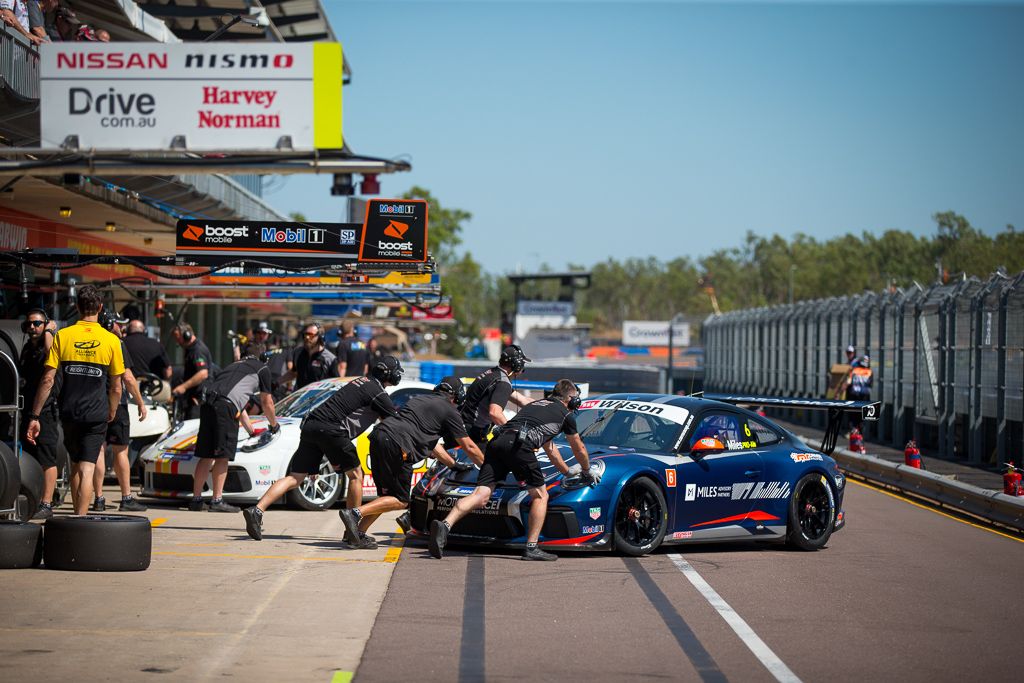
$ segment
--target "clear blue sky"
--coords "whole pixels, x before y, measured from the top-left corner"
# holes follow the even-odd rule
[[[395,196],[416,184],[427,188],[445,204],[473,212],[462,245],[492,273],[535,268],[542,260],[559,269],[570,262],[591,265],[612,256],[696,257],[741,244],[745,231],[790,236],[799,230],[819,238],[895,228],[931,235],[933,212],[953,209],[990,234],[1009,224],[1024,228],[1024,3],[721,3],[564,0],[560,2],[324,0],[354,71],[344,94],[344,136],[359,154],[410,157],[414,172],[382,176],[382,196]],[[266,197],[279,211],[303,211],[310,220],[339,220],[345,200],[328,196],[329,177],[294,176]]]

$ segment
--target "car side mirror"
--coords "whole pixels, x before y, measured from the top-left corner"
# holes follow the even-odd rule
[[[698,440],[691,448],[690,453],[691,457],[700,458],[712,454],[723,452],[727,449],[719,439],[712,437],[706,437]]]

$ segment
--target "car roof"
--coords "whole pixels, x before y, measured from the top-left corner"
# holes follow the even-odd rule
[[[337,389],[358,377],[356,376],[329,378],[315,382],[300,388],[299,390],[307,389],[325,389],[330,388]],[[387,393],[393,393],[398,390],[411,389],[425,389],[432,390],[435,385],[417,380],[402,380],[400,384],[396,386],[391,386],[386,388]]]
[[[592,398],[604,400],[625,400],[664,404],[681,407],[693,413],[709,407],[734,410],[755,415],[753,412],[739,406],[731,404],[699,397],[652,393],[637,393],[621,392],[623,393],[603,394]]]

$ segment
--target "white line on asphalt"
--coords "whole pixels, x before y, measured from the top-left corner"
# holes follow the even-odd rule
[[[800,679],[796,676],[736,612],[680,554],[669,554],[668,556],[691,583],[723,618],[748,648],[780,683],[801,683]]]

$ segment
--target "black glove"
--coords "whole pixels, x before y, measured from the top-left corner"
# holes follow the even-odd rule
[[[449,469],[456,472],[465,472],[474,468],[471,464],[462,462],[456,460],[453,464],[449,466]]]
[[[276,435],[280,430],[280,423],[275,423],[274,425],[269,428],[269,430],[272,435]]]

